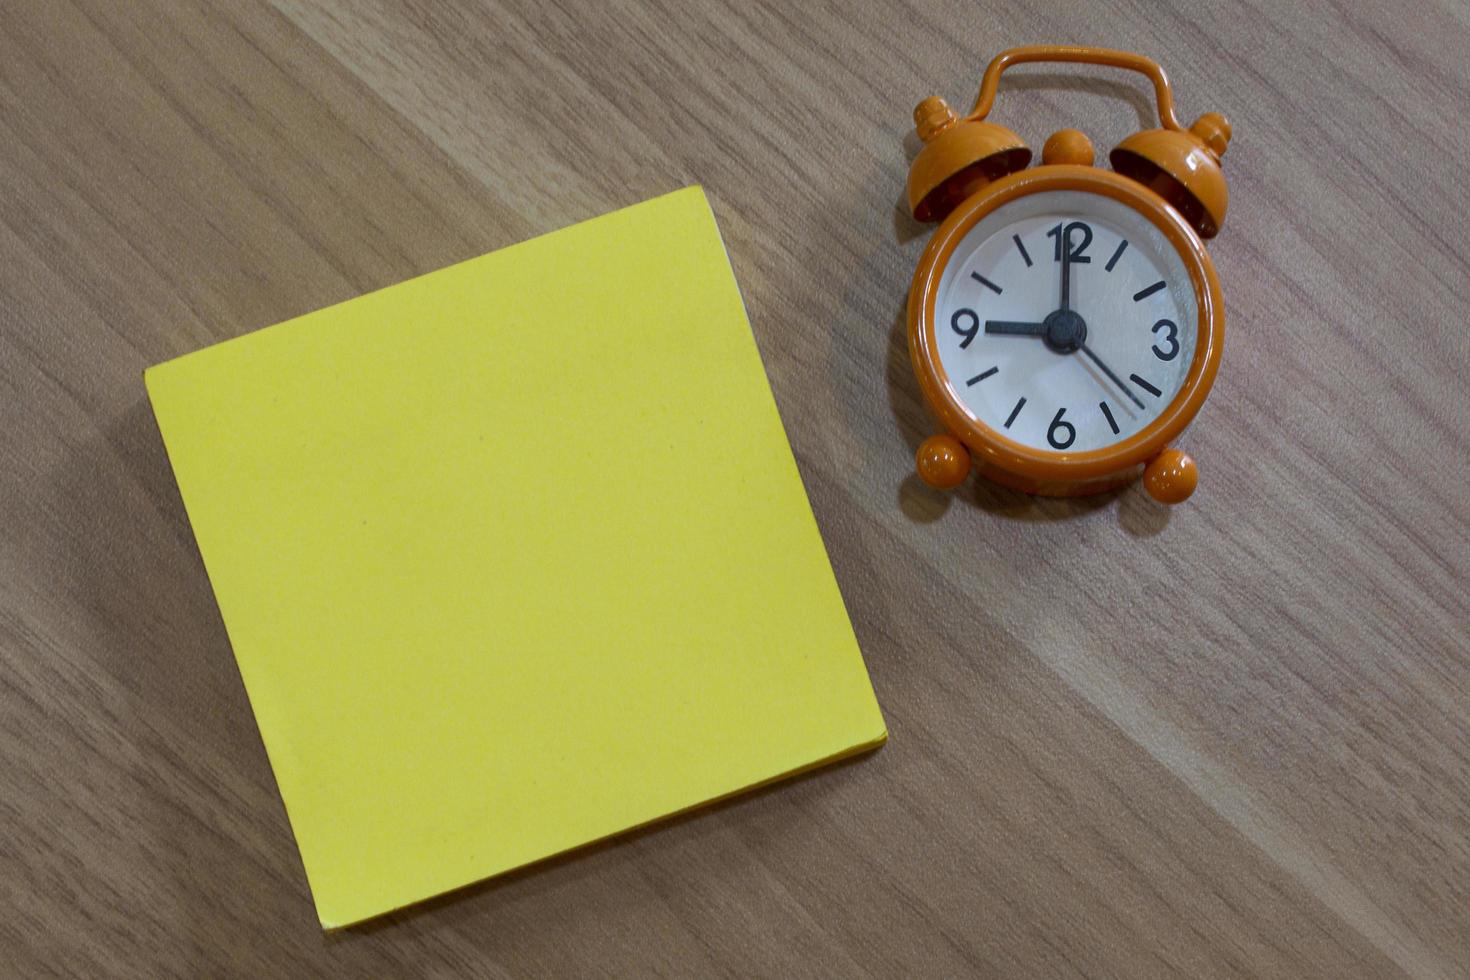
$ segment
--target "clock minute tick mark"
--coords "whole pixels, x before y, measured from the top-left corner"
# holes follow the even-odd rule
[[[1034,264],[1018,234],[1013,234],[1012,238],[1024,261],[1028,268]]]
[[[1129,243],[1127,239],[1123,239],[1104,267],[1106,272],[1110,273],[1127,248]]]
[[[1133,295],[1133,301],[1139,302],[1165,288],[1166,282],[1161,280],[1140,290]]]
[[[997,294],[1002,294],[1002,287],[998,285],[976,272],[972,272],[971,277]]]
[[[1130,379],[1141,388],[1156,397],[1161,396],[1161,390],[1146,380],[1135,373],[1130,375]]]
[[[992,366],[992,367],[969,379],[966,383],[967,386],[971,386],[990,377],[998,372],[998,366]]]

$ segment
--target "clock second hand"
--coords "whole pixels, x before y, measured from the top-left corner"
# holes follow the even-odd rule
[[[1089,357],[1093,362],[1140,410],[1144,410],[1145,406],[1142,402],[1132,391],[1084,342],[1078,349]]]

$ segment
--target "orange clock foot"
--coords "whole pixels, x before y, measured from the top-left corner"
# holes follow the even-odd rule
[[[1178,504],[1189,498],[1196,488],[1198,476],[1197,466],[1192,457],[1178,449],[1166,449],[1145,467],[1143,478],[1145,488],[1152,497],[1164,504]]]
[[[918,449],[916,460],[917,473],[925,483],[938,490],[951,490],[963,483],[971,470],[971,458],[968,451],[959,440],[949,435],[935,435],[925,440]]]

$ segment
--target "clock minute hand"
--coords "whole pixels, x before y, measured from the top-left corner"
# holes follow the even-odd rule
[[[1080,351],[1093,361],[1116,386],[1141,410],[1145,409],[1145,405],[1121,379],[1109,368],[1102,361],[1084,342],[1079,346]]]
[[[1062,230],[1059,236],[1061,253],[1061,272],[1060,311],[1070,311],[1070,226],[1060,226]]]
[[[1048,331],[1045,323],[995,320],[986,320],[985,325],[985,333],[990,334],[1033,336],[1044,337]]]

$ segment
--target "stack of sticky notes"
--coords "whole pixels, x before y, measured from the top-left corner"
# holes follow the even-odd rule
[[[301,853],[322,924],[340,927],[881,743],[886,731],[778,415],[710,207],[693,187],[150,368],[146,384]]]

